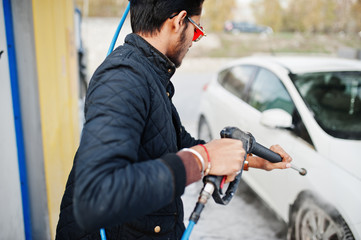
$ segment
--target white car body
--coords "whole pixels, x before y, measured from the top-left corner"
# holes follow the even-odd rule
[[[273,72],[280,80],[290,96],[299,113],[312,141],[311,144],[295,134],[288,129],[266,126],[261,122],[267,119],[268,115],[259,111],[221,86],[217,79],[218,74],[208,85],[201,102],[200,111],[201,117],[205,119],[213,138],[219,138],[221,129],[227,126],[234,126],[246,132],[252,133],[258,143],[268,147],[274,144],[279,144],[292,156],[294,164],[298,167],[306,168],[308,172],[306,176],[301,176],[293,169],[267,171],[251,168],[248,172],[244,172],[242,177],[250,186],[284,221],[289,222],[289,210],[291,206],[302,192],[309,192],[338,211],[346,222],[352,232],[355,239],[361,239],[361,140],[350,140],[333,137],[324,131],[315,119],[313,113],[305,103],[299,92],[290,78],[290,72],[294,74],[328,71],[361,71],[361,61],[355,61],[327,58],[301,57],[249,57],[234,62],[222,68],[219,72],[234,66],[244,65],[257,66]],[[278,116],[286,122],[288,117],[281,112]],[[358,97],[361,98],[361,86],[358,86]],[[276,114],[271,114],[271,118],[278,118]],[[279,118],[276,122],[283,122]]]

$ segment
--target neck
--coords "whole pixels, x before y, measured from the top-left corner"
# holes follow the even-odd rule
[[[151,35],[147,35],[138,33],[139,37],[140,36],[155,48],[159,51],[165,55],[166,55],[168,50],[167,51],[168,41],[166,40],[167,39],[160,36],[162,34]]]
[[[174,45],[174,42],[178,41],[177,40],[177,35],[173,33],[172,28],[172,26],[169,21],[166,21],[164,25],[162,27],[160,31],[155,32],[152,34],[136,33],[144,39],[155,48],[166,56],[168,56],[168,54],[171,49]]]

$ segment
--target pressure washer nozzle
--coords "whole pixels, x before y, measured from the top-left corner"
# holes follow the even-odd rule
[[[304,168],[299,168],[296,166],[292,164],[291,163],[291,168],[299,172],[300,175],[305,176],[307,174],[307,170]]]
[[[299,171],[300,175],[305,176],[307,174],[307,170],[305,168],[301,168],[301,169],[300,173]]]

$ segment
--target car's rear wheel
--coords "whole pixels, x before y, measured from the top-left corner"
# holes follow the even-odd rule
[[[303,194],[295,203],[293,206],[290,224],[288,234],[288,239],[293,240],[353,240],[354,238],[349,228],[344,220],[337,210],[331,206],[321,201],[311,194]]]
[[[208,123],[204,116],[201,116],[199,121],[198,128],[198,138],[203,140],[207,142],[211,141],[212,139],[212,134]]]

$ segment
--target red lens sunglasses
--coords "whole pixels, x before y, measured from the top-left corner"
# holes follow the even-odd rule
[[[197,42],[204,36],[206,36],[206,34],[202,27],[196,23],[188,16],[187,15],[187,20],[191,22],[194,26],[195,27],[194,31],[194,35],[192,41]],[[178,15],[179,13],[173,15],[169,18],[171,19]]]

